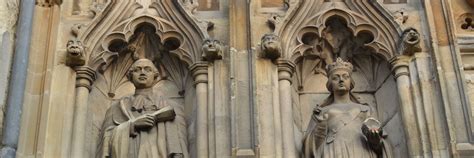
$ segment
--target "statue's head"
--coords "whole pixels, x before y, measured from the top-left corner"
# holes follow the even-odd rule
[[[263,56],[270,59],[276,59],[280,57],[281,55],[281,48],[279,38],[278,36],[272,33],[270,34],[266,34],[262,37],[261,42],[261,47],[263,54],[264,52]]]
[[[353,68],[352,64],[348,62],[344,62],[341,58],[337,58],[335,63],[329,64],[327,67],[328,80],[326,86],[329,91],[334,94],[345,94],[350,92],[354,87],[354,82],[351,76],[352,74]]]
[[[82,43],[79,39],[75,38],[72,39],[68,41],[66,46],[67,54],[66,61],[67,65],[72,66],[81,66],[85,64],[85,58],[84,47]]]
[[[155,66],[151,60],[147,59],[140,59],[136,61],[135,61],[130,68],[127,74],[128,79],[135,85],[136,89],[141,89],[148,88],[152,87],[155,83],[155,82],[159,75],[158,69]]]

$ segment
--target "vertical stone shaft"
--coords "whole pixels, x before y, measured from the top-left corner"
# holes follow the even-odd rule
[[[295,65],[289,61],[283,61],[279,60],[278,63],[278,67],[279,89],[279,98],[281,113],[282,134],[283,152],[283,157],[288,158],[296,158],[298,154],[297,155],[294,136],[294,121],[292,108],[291,87],[292,74],[294,73]]]
[[[250,25],[249,2],[248,0],[229,0],[229,25],[231,26],[229,29],[229,43],[232,53],[231,59],[233,63],[232,68],[233,74],[232,83],[231,110],[232,119],[231,121],[232,143],[233,155],[237,157],[248,157],[255,156],[256,141],[255,140],[255,118],[254,95],[255,97],[253,81],[254,76],[253,71],[253,55],[251,51]]]
[[[197,128],[196,135],[196,140],[197,158],[209,158],[209,148],[208,143],[209,145],[208,132],[208,68],[207,63],[196,63],[190,67],[190,69],[193,75],[196,89],[197,105],[197,119],[196,124]]]
[[[405,129],[404,130],[406,134],[407,140],[407,144],[409,152],[409,157],[419,157],[423,155],[420,142],[422,141],[419,139],[420,133],[418,127],[416,123],[416,115],[414,109],[415,109],[412,96],[410,85],[409,71],[408,62],[409,57],[405,56],[398,56],[393,59],[390,62],[392,66],[392,71],[396,79],[399,96],[400,101],[401,105],[400,104],[401,114],[402,118]]]
[[[29,56],[32,27],[35,3],[33,0],[23,0],[21,3],[18,25],[16,32],[17,32],[17,38],[15,42],[15,52],[13,55],[12,71],[9,86],[10,91],[7,98],[5,122],[3,128],[2,147],[0,157],[7,158],[13,158],[15,157],[18,144],[20,130],[21,116],[25,91]]]
[[[71,157],[76,158],[81,158],[87,155],[85,148],[85,137],[87,121],[88,98],[92,83],[95,79],[95,71],[89,67],[83,66],[75,68],[76,72],[76,96],[74,109],[73,124],[72,146]]]
[[[421,91],[421,95],[423,100],[423,108],[422,112],[424,112],[426,121],[427,131],[427,135],[429,135],[429,143],[433,157],[449,157],[449,153],[447,152],[448,144],[446,144],[447,140],[445,136],[447,127],[441,123],[443,118],[439,103],[438,103],[434,93],[436,90],[434,83],[432,81],[433,77],[431,73],[430,66],[430,56],[427,51],[414,54],[416,67],[417,69],[419,82]]]

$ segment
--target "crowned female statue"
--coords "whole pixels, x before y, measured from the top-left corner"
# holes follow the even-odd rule
[[[303,146],[303,153],[305,158],[349,158],[347,157],[361,158],[392,157],[392,152],[390,148],[390,144],[384,140],[387,136],[382,130],[380,122],[370,115],[374,112],[369,106],[361,104],[351,92],[354,87],[354,82],[351,76],[353,68],[351,63],[342,61],[339,57],[335,62],[327,66],[328,80],[326,86],[330,93],[329,97],[322,104],[315,107],[308,127]]]

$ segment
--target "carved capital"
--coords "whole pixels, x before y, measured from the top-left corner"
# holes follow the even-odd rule
[[[192,74],[194,79],[194,83],[196,84],[203,83],[208,83],[208,63],[206,62],[199,62],[190,66],[190,70]]]
[[[409,76],[409,68],[408,70],[409,65],[409,61],[410,57],[409,56],[401,55],[402,56],[397,56],[391,59],[390,62],[392,69],[392,73],[394,74],[395,78],[397,78],[404,75]]]
[[[51,7],[55,5],[60,5],[62,4],[62,0],[36,0],[35,4],[38,6],[45,7]]]
[[[91,90],[91,86],[96,77],[95,71],[91,68],[87,66],[79,66],[74,68],[76,72],[76,87],[85,87],[90,90]]]
[[[288,60],[279,60],[277,61],[278,71],[278,79],[281,80],[288,80],[291,84],[292,80],[292,76],[295,71],[295,69],[296,65],[292,62]]]

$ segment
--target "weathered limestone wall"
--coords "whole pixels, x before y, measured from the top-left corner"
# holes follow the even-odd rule
[[[294,7],[302,3],[317,2],[297,0],[283,1],[253,0],[248,2],[243,0],[199,0],[200,5],[196,7],[196,0],[182,0],[184,10],[189,11],[187,22],[196,17],[199,23],[210,22],[208,26],[198,26],[208,30],[208,36],[222,42],[225,49],[221,59],[205,64],[206,73],[198,76],[206,78],[198,87],[199,94],[187,91],[183,99],[186,105],[193,105],[186,109],[188,128],[189,153],[201,157],[295,157],[301,152],[302,140],[314,107],[328,96],[323,64],[319,65],[314,54],[306,54],[293,58],[292,52],[296,46],[282,51],[284,60],[273,60],[262,57],[261,38],[268,33],[286,34],[282,40],[289,45],[299,42],[296,36],[301,30],[296,30],[305,19],[293,20],[301,17],[287,14],[304,6]],[[346,10],[356,3],[371,10],[359,11],[355,19],[368,12],[376,14],[385,11],[383,15],[371,16],[368,20],[383,19],[376,26],[398,26],[392,29],[380,28],[377,32],[392,35],[387,45],[396,43],[401,30],[414,27],[421,35],[421,52],[404,56],[395,49],[384,54],[394,58],[369,61],[370,56],[352,60],[358,64],[354,73],[356,85],[354,91],[360,100],[376,110],[376,116],[384,121],[397,157],[449,157],[470,156],[474,155],[474,128],[472,124],[474,120],[474,45],[474,9],[463,0],[376,0],[378,8],[372,7],[362,0],[321,0],[317,3],[330,2],[301,12],[301,16],[314,15],[322,8],[342,7]],[[36,5],[23,117],[17,157],[72,157],[71,151],[84,151],[85,157],[94,157],[104,113],[110,103],[132,92],[134,88],[126,84],[119,88],[114,96],[108,95],[108,81],[119,78],[113,75],[112,69],[95,82],[91,91],[80,95],[89,97],[88,106],[81,112],[86,113],[85,128],[77,130],[75,122],[76,72],[66,64],[66,42],[91,27],[96,27],[93,18],[102,17],[106,0],[77,0],[65,1],[59,5],[54,0],[38,0]],[[19,0],[5,0],[0,2],[0,111],[4,111],[8,86],[8,76],[11,65]],[[94,33],[104,36],[115,26],[99,27]],[[96,23],[107,25],[129,18],[124,16],[122,20],[113,18]],[[75,149],[72,140],[82,138],[79,144],[85,146]],[[282,33],[281,23],[292,21]],[[403,62],[403,70],[390,68]],[[97,37],[95,42],[106,45],[102,37]],[[95,49],[88,47],[85,53],[97,53]],[[2,125],[4,112],[0,112],[0,126]],[[142,0],[136,3],[145,4],[152,1]],[[196,28],[186,25],[186,32]],[[189,90],[194,91],[194,84],[189,84]],[[397,61],[401,55],[406,61]],[[162,14],[151,10],[152,14]],[[368,22],[363,19],[357,23]],[[76,137],[75,132],[83,135]],[[185,82],[192,83],[189,78]]]

